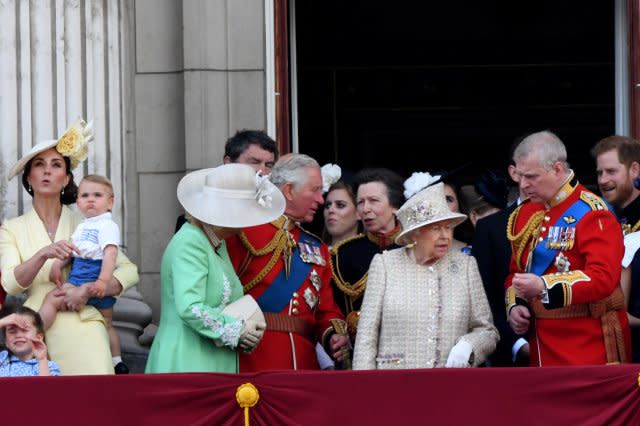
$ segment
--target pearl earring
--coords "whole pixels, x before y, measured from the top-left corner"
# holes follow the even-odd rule
[[[64,194],[64,187],[61,192],[61,196],[65,195]]]
[[[32,188],[29,182],[28,184],[28,192],[32,192]]]

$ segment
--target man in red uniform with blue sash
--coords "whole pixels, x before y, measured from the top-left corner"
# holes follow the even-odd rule
[[[341,362],[344,347],[348,344],[348,339],[342,334],[336,333],[334,326],[342,333],[344,325],[343,316],[334,301],[330,285],[331,273],[328,248],[320,239],[300,227],[300,223],[310,222],[318,208],[323,204],[322,191],[322,177],[318,163],[310,157],[300,154],[290,154],[281,158],[273,168],[270,179],[284,193],[286,204],[284,215],[272,223],[244,229],[242,233],[226,240],[228,253],[242,283],[246,293],[254,297],[264,313],[267,326],[264,336],[257,348],[250,354],[240,352],[240,371],[245,372],[280,369],[318,369],[315,345],[319,341],[333,358]]]
[[[506,281],[506,304],[509,321],[516,334],[523,334],[529,329],[531,365],[538,366],[602,364],[630,362],[630,332],[620,283],[621,261],[624,251],[622,232],[616,218],[604,201],[580,185],[566,162],[566,150],[563,143],[552,133],[546,131],[533,134],[524,139],[513,153],[520,186],[529,199],[513,212],[506,228],[513,250],[510,273]]]

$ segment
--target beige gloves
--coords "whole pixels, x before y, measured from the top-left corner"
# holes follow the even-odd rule
[[[246,295],[227,306],[222,310],[222,314],[243,320],[243,326],[238,346],[246,352],[251,352],[257,346],[263,335],[266,328],[266,324],[263,313],[254,299],[250,295]]]

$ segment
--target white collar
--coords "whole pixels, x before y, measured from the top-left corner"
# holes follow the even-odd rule
[[[111,212],[106,212],[100,215],[88,218],[85,218],[84,221],[89,222],[94,222],[102,220],[111,220],[111,216],[112,216]]]

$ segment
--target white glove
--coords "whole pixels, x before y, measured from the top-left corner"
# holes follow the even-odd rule
[[[473,354],[473,350],[471,344],[461,339],[451,350],[448,357],[445,367],[450,368],[460,368],[469,367],[470,363],[470,358]]]
[[[263,336],[266,326],[265,322],[257,322],[250,319],[244,321],[243,327],[239,341],[239,347],[246,352],[251,352],[258,344]]]

